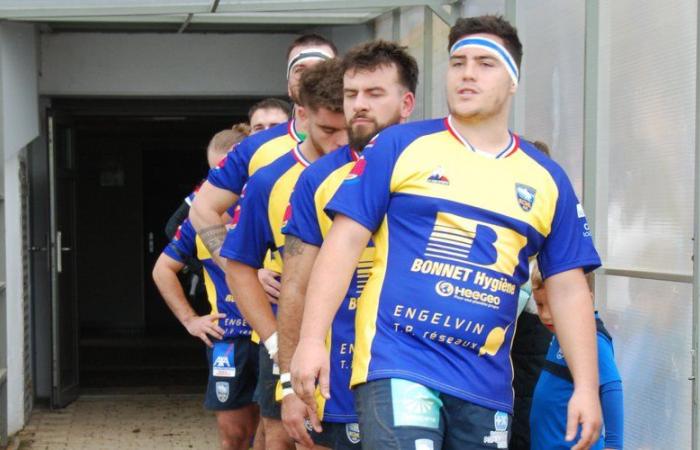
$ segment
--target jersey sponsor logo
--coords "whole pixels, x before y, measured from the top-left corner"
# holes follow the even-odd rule
[[[212,372],[213,376],[218,377],[235,377],[236,373],[236,368],[234,364],[234,343],[216,342],[214,346],[212,357],[213,357]]]
[[[346,436],[349,442],[353,444],[357,444],[361,441],[360,434],[359,423],[346,423]]]
[[[229,382],[225,381],[218,381],[215,385],[215,389],[217,398],[219,402],[223,403],[227,401],[229,397],[230,389]]]
[[[494,357],[498,352],[502,346],[505,340],[505,336],[510,325],[505,328],[499,327],[494,327],[489,333],[483,346],[479,350],[479,356],[489,355]]]
[[[444,185],[449,185],[450,183],[448,178],[444,174],[444,170],[442,166],[438,166],[427,179],[427,182]]]
[[[577,203],[576,208],[577,212],[577,216],[579,219],[584,218],[586,217],[585,212],[581,204],[579,203]]]
[[[353,184],[357,183],[364,172],[366,165],[366,161],[364,158],[360,158],[355,164],[351,170],[346,176],[343,182],[345,184]]]
[[[426,257],[488,268],[512,277],[519,262],[518,255],[527,242],[527,238],[516,231],[512,229],[451,214],[439,212],[437,216],[425,250]]]
[[[536,190],[530,186],[519,183],[515,183],[515,188],[518,204],[524,212],[529,212],[532,208],[535,200]]]

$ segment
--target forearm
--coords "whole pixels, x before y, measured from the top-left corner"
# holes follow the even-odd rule
[[[623,393],[622,384],[619,380],[602,386],[600,396],[605,428],[604,447],[607,449],[623,449],[623,425],[624,421],[623,404]]]
[[[314,263],[307,290],[302,324],[300,332],[300,339],[324,340],[333,319],[343,300],[362,253],[371,235],[370,231],[345,216],[338,216],[335,221]]]
[[[226,278],[229,288],[233,294],[239,310],[245,319],[250,325],[260,336],[262,341],[266,340],[275,332],[277,328],[275,316],[262,286],[258,280],[257,273],[257,269],[236,261],[226,260]]]
[[[195,198],[190,209],[189,218],[205,246],[209,251],[215,261],[223,268],[223,262],[219,255],[220,250],[226,236],[226,232],[225,223],[222,217],[230,206],[234,204],[238,197],[234,194],[226,190],[215,188],[206,181]]]
[[[153,279],[163,298],[166,304],[178,320],[184,327],[187,320],[197,315],[188,301],[183,289],[175,272],[165,269],[159,269],[157,266],[153,273]]]
[[[302,321],[306,291],[309,280],[309,276],[318,253],[319,248],[304,242],[295,236],[288,235],[285,240],[284,263],[284,270],[282,276],[282,285],[279,298],[278,309],[279,363],[282,372],[289,372],[291,360],[299,340],[299,333]]]

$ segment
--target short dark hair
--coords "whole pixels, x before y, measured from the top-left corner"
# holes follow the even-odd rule
[[[336,47],[333,42],[318,34],[312,33],[308,33],[310,34],[305,34],[298,37],[290,44],[287,50],[286,57],[288,61],[293,49],[299,46],[311,46],[315,45],[320,46],[326,46],[330,47],[336,56],[338,52]]]
[[[537,140],[536,141],[532,141],[532,144],[539,150],[544,154],[549,157],[551,157],[550,150],[549,146],[545,142]]]
[[[334,59],[323,61],[305,70],[302,75],[299,86],[299,98],[301,106],[317,111],[321,108],[325,108],[333,112],[343,112],[343,74],[340,61],[334,58]]]
[[[480,33],[485,33],[494,35],[499,37],[503,40],[505,47],[513,58],[518,68],[520,68],[523,52],[522,46],[517,33],[517,29],[501,16],[493,15],[486,15],[476,17],[460,18],[450,30],[449,37],[448,51],[461,38],[465,36]]]
[[[257,111],[261,109],[278,109],[285,113],[289,119],[291,116],[291,107],[289,103],[283,100],[276,98],[271,97],[262,100],[254,104],[249,110],[248,114],[249,122],[252,118],[253,114]]]
[[[394,42],[382,40],[376,40],[357,45],[348,51],[342,61],[342,70],[344,74],[350,70],[367,70],[372,71],[381,66],[386,66],[395,65],[399,76],[399,82],[411,92],[415,94],[417,86],[419,69],[416,60],[407,52],[407,48]]]

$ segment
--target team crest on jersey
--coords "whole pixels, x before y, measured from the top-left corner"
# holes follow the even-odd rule
[[[516,183],[515,188],[517,200],[519,205],[525,212],[529,212],[532,208],[534,204],[535,199],[536,191],[535,189],[527,185],[519,183]]]
[[[350,443],[355,444],[359,443],[361,439],[360,434],[359,423],[346,423],[346,435]]]
[[[442,166],[438,166],[427,179],[428,182],[433,183],[445,185],[449,185],[450,183],[448,178],[444,174],[444,170]]]
[[[353,184],[359,181],[359,177],[361,177],[365,169],[366,165],[366,161],[364,158],[360,158],[355,164],[352,169],[347,175],[344,181],[345,184]]]

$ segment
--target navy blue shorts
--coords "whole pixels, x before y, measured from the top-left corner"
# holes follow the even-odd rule
[[[214,349],[207,347],[207,358],[209,370],[209,376],[204,405],[206,409],[216,411],[223,411],[239,409],[253,403],[253,396],[257,382],[258,366],[258,345],[251,342],[248,336],[220,341],[213,341]]]
[[[270,357],[264,345],[259,345],[259,372],[257,385],[255,390],[254,401],[260,406],[260,413],[263,418],[281,420],[281,404],[275,400],[275,393],[279,379],[279,369]]]
[[[507,449],[512,421],[508,413],[489,409],[410,381],[399,379],[382,379],[368,382],[356,387],[354,391],[363,445],[364,448],[389,450],[440,450]]]
[[[320,433],[315,432],[311,426],[310,422],[307,421],[306,426],[313,441],[317,445],[330,448],[334,450],[358,450],[362,448],[359,423],[348,423],[322,422],[323,431]]]

